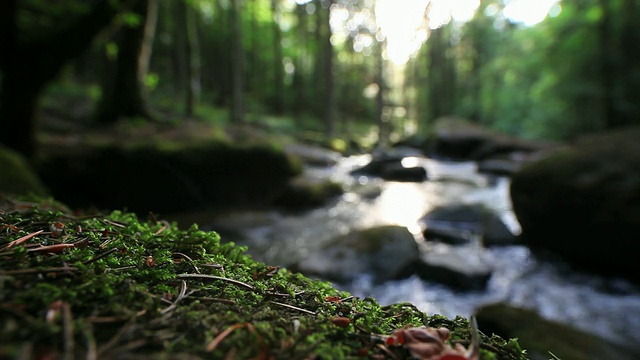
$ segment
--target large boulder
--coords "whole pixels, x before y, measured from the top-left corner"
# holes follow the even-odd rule
[[[317,276],[322,278],[339,282],[347,282],[353,280],[360,275],[371,274],[375,283],[403,276],[408,268],[412,266],[417,259],[419,254],[418,245],[413,235],[405,227],[397,226],[382,226],[362,230],[355,230],[343,236],[337,238],[327,243],[318,251],[290,266],[292,270],[301,272],[309,276]]]
[[[43,196],[48,194],[48,191],[39,178],[32,167],[25,158],[16,152],[7,148],[0,146],[0,194],[25,195],[34,195]]]
[[[545,319],[532,310],[515,307],[501,303],[484,305],[477,312],[477,319],[479,327],[483,333],[489,335],[493,333],[504,338],[517,338],[523,348],[527,348],[528,357],[533,360],[547,360],[551,358],[549,351],[562,360],[599,360],[603,359],[632,360],[640,358],[640,350],[637,345],[614,343],[591,333],[585,332],[567,325]]]
[[[280,148],[264,143],[244,145],[225,142],[185,143],[148,144],[136,146],[85,147],[69,153],[55,153],[47,155],[38,163],[38,172],[55,197],[73,208],[126,209],[139,213],[168,213],[271,204],[287,191],[290,181],[303,171],[299,159],[286,154]]]
[[[474,204],[455,204],[436,207],[418,221],[423,229],[423,233],[426,239],[431,240],[439,241],[451,244],[464,244],[476,237],[481,238],[484,245],[488,246],[497,245],[510,245],[516,243],[518,240],[517,236],[512,233],[507,226],[494,211],[483,204],[478,203]]]
[[[640,126],[584,138],[571,145],[556,151],[535,163],[526,166],[512,178],[511,195],[514,211],[522,227],[522,236],[534,250],[542,250],[556,254],[577,268],[604,275],[622,276],[640,283],[640,171]]]
[[[511,162],[507,170],[511,171],[513,167],[519,166],[541,151],[554,147],[554,143],[522,139],[488,129],[477,123],[458,118],[444,117],[436,121],[435,128],[432,142],[428,145],[427,154],[432,157],[453,160],[474,160],[478,161],[497,158],[505,162]],[[504,163],[500,165],[502,171],[508,167]],[[489,169],[489,164],[485,165]]]

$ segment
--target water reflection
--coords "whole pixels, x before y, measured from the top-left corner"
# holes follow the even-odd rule
[[[417,222],[430,208],[430,202],[427,196],[427,192],[423,183],[405,183],[391,182],[384,185],[383,191],[371,209],[372,216],[378,217],[378,223],[385,223],[407,227],[413,234],[417,235],[421,233],[421,229]]]

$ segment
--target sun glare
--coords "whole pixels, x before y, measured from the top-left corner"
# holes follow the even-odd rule
[[[377,0],[375,12],[378,25],[387,40],[387,47],[386,58],[398,65],[404,64],[421,46],[427,38],[428,34],[424,20],[425,7],[430,3],[428,28],[435,29],[446,24],[452,20],[463,22],[469,21],[474,15],[480,4],[480,0]],[[512,21],[522,23],[527,26],[531,26],[540,22],[549,14],[554,15],[559,11],[559,0],[510,0],[504,10],[504,16]]]
[[[556,14],[558,9],[560,0],[513,0],[508,3],[504,10],[504,15],[513,21],[522,23],[527,26],[532,26],[544,20],[548,14],[552,16]]]
[[[382,33],[386,39],[386,57],[395,63],[400,64],[405,63],[413,53],[418,50],[427,37],[427,30],[424,25],[424,13],[427,1],[423,0],[403,0],[401,3],[396,0],[377,0],[375,10],[376,21]]]

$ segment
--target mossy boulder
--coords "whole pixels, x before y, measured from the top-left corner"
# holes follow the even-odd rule
[[[638,238],[640,224],[640,126],[588,137],[550,154],[543,159],[525,167],[512,178],[511,195],[514,211],[522,227],[522,236],[534,250],[555,253],[574,266],[587,271],[608,276],[622,276],[640,284],[640,244]]]
[[[480,327],[486,333],[493,333],[502,336],[517,338],[523,346],[527,348],[529,357],[534,360],[547,360],[552,358],[549,352],[553,353],[557,358],[564,360],[600,360],[604,359],[631,360],[640,358],[640,348],[613,343],[596,335],[582,331],[560,323],[540,317],[535,311],[516,307],[501,303],[484,306],[477,311],[477,320]]]
[[[176,146],[149,145],[133,147],[114,146],[90,147],[69,153],[54,153],[43,158],[38,165],[38,170],[43,180],[50,188],[53,196],[75,208],[91,208],[106,209],[123,208],[139,213],[155,212],[167,213],[239,206],[255,206],[269,204],[277,199],[287,190],[289,181],[301,172],[301,163],[278,148],[268,144],[257,144],[242,146],[224,142],[201,142],[193,145],[183,144]]]
[[[557,146],[550,142],[536,141],[515,137],[489,129],[479,124],[464,119],[452,117],[444,117],[436,120],[433,131],[427,144],[426,153],[433,157],[454,160],[474,160],[479,161],[494,158],[513,161],[519,163],[528,159],[528,155]],[[519,158],[512,158],[512,154],[519,154]]]
[[[453,334],[447,343],[469,344],[470,330],[468,321],[461,317],[449,319],[439,315],[428,315],[407,302],[382,307],[372,298],[361,299],[335,289],[328,282],[316,281],[291,271],[254,261],[244,253],[244,248],[222,242],[218,233],[202,231],[195,225],[180,231],[176,225],[153,217],[142,219],[132,213],[113,211],[109,215],[65,212],[63,208],[44,204],[4,201],[0,209],[0,358],[107,358],[202,359],[206,358],[319,359],[385,358],[410,359],[411,355],[404,346],[384,346],[384,337],[405,326],[447,327]],[[517,341],[481,334],[483,359],[510,360],[527,360]]]
[[[0,194],[27,195],[35,195],[40,196],[47,195],[48,191],[32,167],[24,157],[14,151],[0,145]]]
[[[332,199],[336,198],[344,192],[341,184],[329,179],[314,179],[301,175],[289,181],[288,185],[279,198],[275,200],[274,204],[286,210],[295,211],[303,211],[318,207],[327,203]]]

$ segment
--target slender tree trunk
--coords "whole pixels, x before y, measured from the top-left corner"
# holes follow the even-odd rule
[[[106,72],[103,87],[103,96],[98,106],[97,121],[104,124],[110,124],[122,117],[141,117],[151,120],[156,120],[149,108],[146,90],[146,86],[144,82],[148,69],[157,18],[157,0],[139,0],[131,10],[143,19],[143,26],[131,27],[123,27],[119,32],[117,41],[118,49],[117,58],[115,62],[113,72]]]
[[[383,43],[378,43],[374,45],[375,47],[376,74],[375,81],[378,86],[378,90],[375,99],[375,112],[378,130],[378,145],[384,148],[388,143],[388,137],[389,135],[387,130],[388,121],[385,117],[384,110],[384,95],[386,88],[384,73],[383,58],[382,53]]]
[[[2,75],[0,91],[0,143],[17,151],[29,158],[33,158],[37,152],[37,112],[40,95],[46,84],[57,76],[61,68],[70,60],[80,55],[91,43],[94,37],[102,30],[108,26],[119,11],[127,7],[129,2],[120,3],[118,8],[111,0],[103,0],[96,3],[91,11],[66,28],[50,33],[36,41],[26,42],[20,38],[17,26],[17,18],[18,0],[1,0],[0,5],[0,71]]]
[[[619,120],[615,113],[613,105],[613,87],[617,70],[612,60],[617,56],[617,47],[615,41],[615,36],[612,32],[612,23],[611,12],[609,8],[610,0],[599,0],[599,4],[602,14],[599,25],[599,52],[598,52],[600,64],[599,74],[597,74],[602,90],[602,94],[596,103],[600,105],[600,111],[589,114],[589,117],[598,116],[600,121],[594,121],[607,128],[613,128],[619,125]],[[595,130],[598,125],[592,124],[587,131]]]
[[[196,20],[194,16],[193,9],[187,4],[185,0],[175,2],[176,17],[175,15],[176,23],[174,35],[176,40],[176,47],[175,52],[177,61],[178,79],[178,91],[184,95],[185,115],[190,118],[193,117],[200,95],[200,61],[199,46]]]
[[[330,25],[330,8],[334,1],[335,0],[326,0],[323,4],[323,11],[326,17],[323,26],[325,29],[324,38],[322,42],[323,50],[323,59],[324,59],[322,72],[324,79],[325,86],[324,87],[323,102],[324,106],[323,113],[323,118],[325,126],[325,135],[330,138],[335,135],[336,104],[334,80],[334,51],[331,42],[331,37],[332,33]]]
[[[305,8],[308,5],[298,5],[296,8],[296,16],[298,20],[298,29],[300,45],[301,50],[298,56],[295,60],[295,71],[293,79],[294,97],[293,110],[297,124],[300,125],[300,118],[304,111],[308,109],[307,80],[306,82],[305,66],[308,56],[307,46],[308,42],[308,15]]]
[[[232,46],[232,95],[231,118],[231,123],[239,123],[244,122],[244,81],[243,77],[244,69],[244,54],[242,42],[243,42],[241,20],[241,0],[231,0],[232,34],[231,38]]]
[[[277,21],[273,21],[273,54],[274,60],[273,64],[274,68],[274,97],[273,101],[274,105],[273,109],[276,114],[282,114],[284,111],[284,80],[282,48],[282,34],[279,23]],[[271,9],[275,19],[279,18],[278,0],[271,0]]]
[[[455,81],[456,77],[454,65],[447,55],[450,49],[449,36],[449,28],[446,26],[433,30],[431,34],[428,55],[429,56],[428,75],[428,122],[443,116],[455,115],[456,92]]]
[[[619,58],[619,62],[616,67],[617,73],[616,78],[618,87],[615,110],[616,116],[619,120],[619,124],[610,124],[614,126],[636,125],[640,124],[640,49],[638,45],[640,41],[640,25],[637,20],[637,15],[640,10],[640,5],[637,0],[622,0],[618,12],[619,16],[615,16],[621,24],[618,31],[619,42],[618,49],[620,53]]]
[[[188,67],[187,77],[189,81],[187,89],[187,114],[190,118],[195,114],[195,110],[200,100],[201,86],[201,76],[200,72],[201,68],[200,51],[200,46],[198,34],[198,28],[194,11],[190,6],[186,10],[186,27],[187,41]]]

